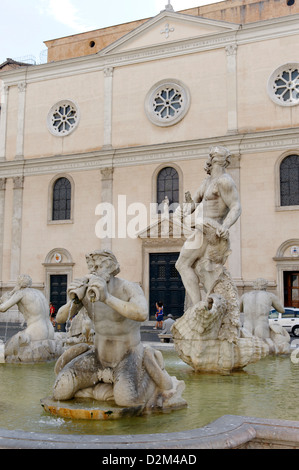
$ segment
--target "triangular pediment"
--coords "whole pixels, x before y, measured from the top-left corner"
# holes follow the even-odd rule
[[[239,28],[239,25],[222,21],[213,20],[205,18],[167,11],[164,11],[159,14],[108,46],[97,54],[101,55],[105,55],[113,53],[117,53],[161,45],[194,38],[200,38],[234,31]]]
[[[171,217],[164,216],[160,217],[143,230],[136,235],[142,239],[147,239],[170,238],[183,239],[188,237],[192,232],[189,228],[183,225],[177,217]]]

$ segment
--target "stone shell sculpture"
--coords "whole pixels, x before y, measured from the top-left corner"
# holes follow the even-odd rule
[[[269,353],[269,348],[260,338],[253,336],[243,337],[242,330],[239,319],[239,304],[237,291],[229,273],[224,269],[212,292],[207,294],[207,298],[187,310],[181,318],[176,321],[172,328],[172,332],[176,351],[183,361],[187,363],[197,371],[208,372],[229,373],[243,368],[247,365],[258,361]]]

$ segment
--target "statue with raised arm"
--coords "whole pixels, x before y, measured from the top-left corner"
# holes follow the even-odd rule
[[[63,353],[62,342],[55,338],[54,329],[49,316],[49,306],[47,301],[42,292],[36,289],[32,288],[32,278],[25,274],[19,276],[17,280],[16,285],[12,291],[4,296],[0,300],[0,312],[5,312],[16,304],[18,309],[25,319],[27,326],[24,330],[19,332],[7,341],[5,345],[5,362],[41,362],[56,359]]]
[[[190,193],[186,193],[186,202],[183,207],[178,209],[177,213],[181,218],[183,224],[191,229],[192,233],[186,240],[180,253],[176,266],[192,304],[174,324],[172,330],[175,347],[181,359],[198,371],[209,371],[225,373],[244,368],[248,363],[255,362],[268,354],[269,348],[261,339],[254,336],[243,338],[241,328],[238,291],[229,272],[224,266],[230,253],[229,228],[240,218],[241,208],[237,188],[232,178],[225,171],[230,161],[230,151],[224,147],[216,146],[211,149],[205,168],[208,175],[192,199]],[[205,300],[201,299],[201,284],[206,294]]]
[[[216,238],[227,246],[227,257],[229,253],[229,228],[237,221],[241,214],[241,206],[237,189],[232,177],[225,171],[230,162],[231,155],[227,148],[220,146],[216,146],[211,148],[208,160],[205,167],[208,176],[199,187],[192,199],[188,191],[185,205],[186,209],[182,211],[179,207],[176,215],[180,215],[184,224],[191,228],[193,232],[184,244],[179,256],[176,267],[180,274],[187,293],[188,293],[193,305],[197,304],[201,299],[200,287],[199,286],[200,280],[194,268],[196,262],[203,258],[209,244],[209,237],[206,233],[213,231]]]
[[[166,408],[185,406],[186,402],[180,396],[185,387],[184,383],[171,376],[166,372],[162,355],[159,351],[146,347],[141,343],[140,326],[148,317],[148,306],[141,288],[138,284],[116,277],[120,270],[117,259],[110,250],[100,250],[85,255],[90,274],[72,282],[67,291],[71,301],[59,310],[57,316],[57,322],[65,322],[67,318],[72,317],[84,306],[94,326],[94,346],[79,344],[67,350],[56,363],[55,370],[57,376],[53,391],[53,400],[69,400],[75,397],[87,397],[99,400],[113,400],[117,405],[125,407],[140,406],[145,409]]]

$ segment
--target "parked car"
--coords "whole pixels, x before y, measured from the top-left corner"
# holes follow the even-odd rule
[[[287,307],[285,309],[285,313],[281,313],[276,311],[275,309],[271,309],[269,313],[269,324],[278,324],[286,329],[288,332],[296,337],[299,337],[299,308]]]

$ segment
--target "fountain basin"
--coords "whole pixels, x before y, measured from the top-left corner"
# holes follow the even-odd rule
[[[187,408],[171,412],[129,417],[115,420],[97,420],[73,419],[50,415],[44,411],[40,404],[42,398],[50,395],[55,378],[54,363],[38,364],[0,364],[0,447],[5,448],[13,447],[72,448],[125,448],[230,448],[249,446],[270,446],[299,447],[299,412],[296,406],[290,406],[297,396],[299,364],[291,361],[290,356],[280,357],[270,356],[254,364],[247,366],[244,371],[223,376],[218,374],[199,374],[181,361],[173,351],[162,350],[167,371],[187,383],[183,396],[188,404]]]
[[[105,449],[116,450],[127,449],[141,450],[144,462],[147,454],[144,450],[157,449],[174,449],[175,454],[179,449],[183,449],[186,455],[194,453],[192,449],[299,449],[299,422],[295,421],[268,419],[230,415],[226,415],[201,428],[183,432],[131,435],[92,436],[88,435],[63,435],[18,431],[12,431],[0,428],[0,449]]]

